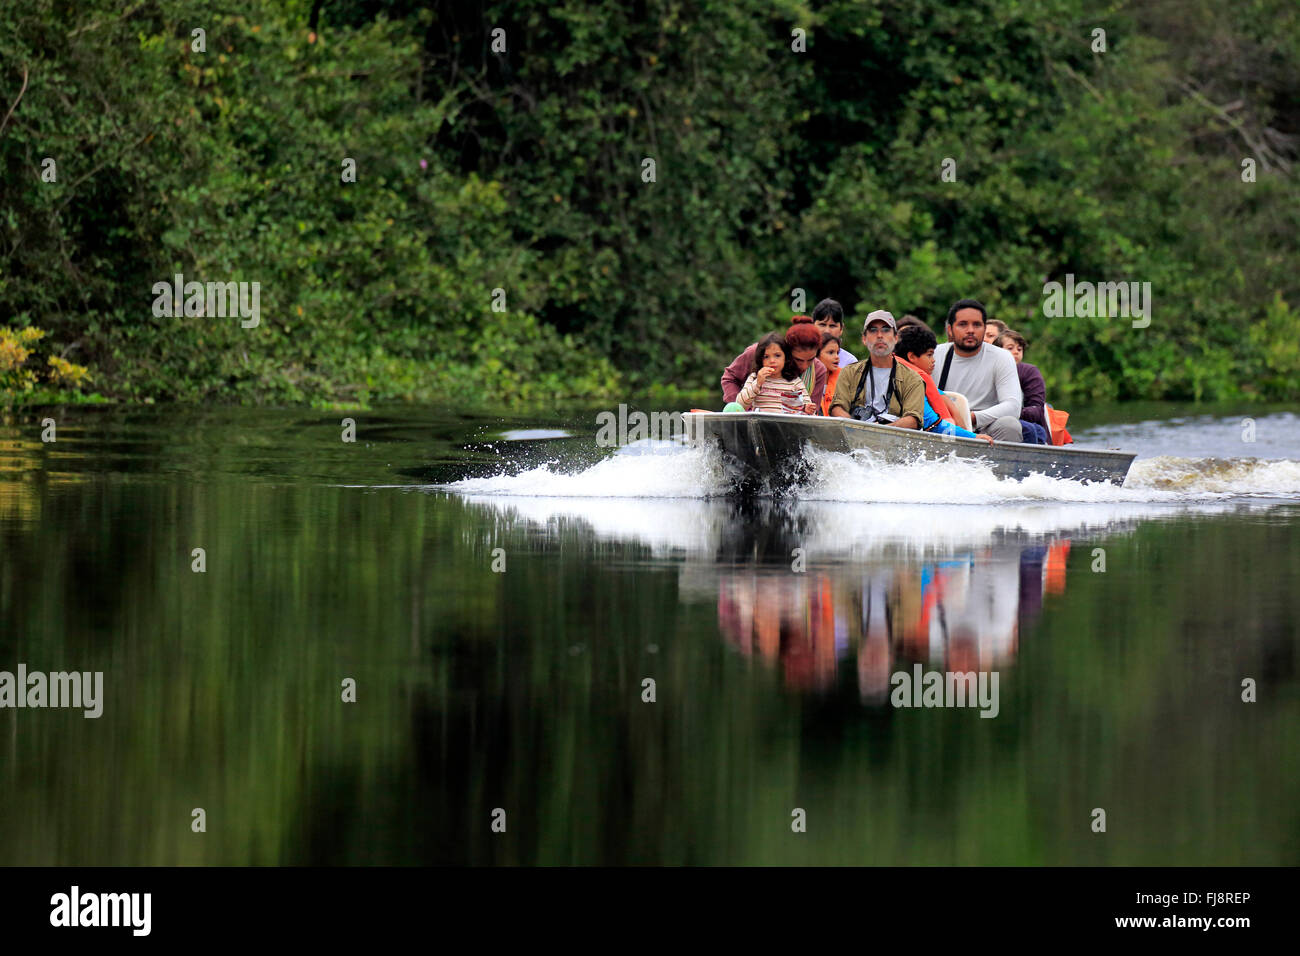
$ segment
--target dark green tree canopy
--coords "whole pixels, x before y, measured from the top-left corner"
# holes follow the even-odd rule
[[[1030,340],[1053,399],[1293,397],[1300,393],[1299,258],[1300,14],[1289,0],[1152,5],[1020,0],[829,2],[529,0],[507,3],[254,0],[233,13],[213,3],[8,4],[0,13],[0,327],[44,329],[40,353],[88,366],[97,392],[119,399],[347,403],[403,399],[464,403],[600,396],[653,386],[714,390],[720,367],[746,345],[789,320],[792,290],[840,299],[851,318],[881,307],[918,314],[938,329],[950,301],[971,294]],[[200,281],[260,282],[263,320],[255,330],[227,318],[155,316],[151,287],[178,274]],[[1069,276],[1081,281],[1151,283],[1151,324],[1137,329],[1124,317],[1045,315],[1043,284]]]

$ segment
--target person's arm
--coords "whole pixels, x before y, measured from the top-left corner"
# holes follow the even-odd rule
[[[801,379],[796,379],[797,388],[792,390],[792,401],[797,404],[802,414],[809,415],[814,415],[819,414],[819,407],[811,402],[810,396]]]
[[[808,403],[820,406],[822,400],[824,396],[826,383],[829,373],[818,357],[813,359],[814,371],[814,383],[812,392]]]
[[[752,366],[753,359],[752,352],[754,347],[750,346],[725,369],[722,375],[721,381],[724,403],[736,402],[736,397],[745,382],[748,371]]]
[[[961,437],[981,439],[991,444],[995,441],[993,438],[986,434],[980,434],[969,431],[954,423],[952,426],[952,433],[957,436]]]
[[[762,383],[756,374],[751,374],[745,382],[743,386],[732,401],[737,401],[747,410],[752,410],[755,399]]]
[[[901,428],[918,429],[924,418],[925,396],[925,386],[919,375],[912,373],[902,378],[899,388],[900,398],[899,418],[890,424]]]
[[[1035,367],[1026,368],[1022,381],[1023,403],[1020,419],[1046,427],[1045,400],[1045,383],[1040,371]],[[1019,368],[1024,368],[1023,363]]]
[[[1023,398],[1014,360],[1009,353],[1002,350],[995,350],[1001,352],[1000,360],[995,363],[994,379],[995,391],[998,401],[993,405],[982,408],[977,413],[972,408],[972,423],[978,425],[986,425],[1003,416],[1008,416],[1018,419],[1022,410]]]

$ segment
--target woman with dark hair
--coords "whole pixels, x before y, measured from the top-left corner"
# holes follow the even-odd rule
[[[788,347],[788,356],[794,363],[814,406],[821,406],[829,371],[815,358],[821,344],[821,332],[807,315],[793,316],[791,327],[783,335]],[[750,345],[726,367],[721,380],[724,403],[734,402],[755,364],[754,354],[756,346]]]
[[[1046,418],[1045,382],[1041,373],[1035,366],[1022,361],[1028,347],[1026,338],[1016,330],[1005,329],[994,341],[995,345],[1008,351],[1016,361],[1016,369],[1023,395],[1023,402],[1020,416],[1026,443],[1050,444]]]

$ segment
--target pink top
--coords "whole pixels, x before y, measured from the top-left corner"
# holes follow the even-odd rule
[[[759,386],[756,373],[749,376],[736,399],[746,410],[795,414],[802,414],[804,406],[812,404],[811,399],[801,379],[789,380],[772,377]]]

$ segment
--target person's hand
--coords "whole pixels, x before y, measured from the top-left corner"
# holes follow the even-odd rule
[[[980,438],[986,441],[990,444],[994,444],[994,439],[990,436],[986,434],[977,434],[976,437]]]
[[[814,404],[811,403],[804,405],[803,410],[804,414],[809,415],[817,415],[819,411],[818,407]]]
[[[762,384],[775,374],[774,371],[771,367],[765,366],[758,370],[757,375],[757,380],[758,384]]]

